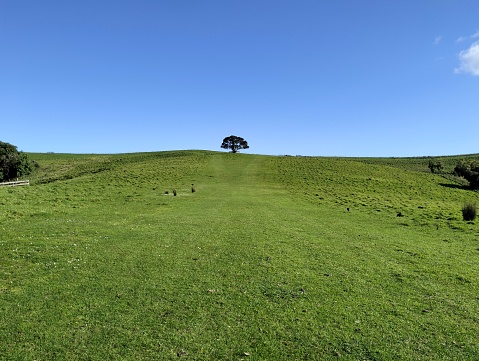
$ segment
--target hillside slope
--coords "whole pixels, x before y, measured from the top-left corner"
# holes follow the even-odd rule
[[[463,201],[478,201],[478,194],[461,188],[437,175],[353,159],[276,157],[196,151],[111,155],[31,155],[41,166],[30,187],[1,189],[0,292],[0,354],[7,359],[133,360],[148,359],[234,360],[311,359],[427,360],[479,358],[477,344],[479,304],[477,300],[479,230],[475,222],[463,223],[460,211]]]

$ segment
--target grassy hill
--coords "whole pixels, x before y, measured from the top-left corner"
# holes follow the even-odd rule
[[[479,229],[476,223],[462,221],[461,207],[465,201],[479,202],[479,195],[454,180],[428,172],[428,158],[402,158],[394,159],[279,157],[199,151],[174,151],[170,152],[105,155],[30,154],[41,166],[28,187],[0,188],[0,360],[338,360],[479,360],[477,337],[479,333]],[[458,157],[442,158],[450,171]]]

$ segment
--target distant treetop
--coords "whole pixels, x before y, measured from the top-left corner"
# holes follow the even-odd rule
[[[242,138],[237,136],[231,135],[231,136],[224,138],[222,143],[221,148],[226,149],[231,149],[232,154],[233,153],[237,153],[239,150],[244,149],[248,149],[249,147],[247,141]]]

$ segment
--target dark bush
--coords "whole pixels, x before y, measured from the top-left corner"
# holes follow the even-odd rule
[[[462,160],[458,163],[454,169],[454,173],[458,176],[465,178],[469,182],[472,189],[479,189],[479,164],[475,161],[470,162],[466,162]]]
[[[468,172],[469,171],[469,167],[467,163],[463,160],[460,160],[454,169],[454,173],[455,175],[464,177]]]
[[[18,151],[16,146],[0,141],[0,181],[7,181],[28,175],[32,170],[32,163],[30,162],[26,153]]]
[[[474,203],[468,202],[470,203],[465,203],[462,209],[463,219],[465,221],[472,221],[476,218],[477,210],[476,204]]]
[[[431,159],[428,166],[432,173],[439,173],[442,171],[443,167],[442,162],[439,160],[437,160]]]

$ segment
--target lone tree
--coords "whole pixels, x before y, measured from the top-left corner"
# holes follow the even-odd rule
[[[237,153],[239,150],[244,149],[248,149],[249,147],[247,141],[240,137],[239,137],[232,135],[231,136],[224,138],[222,143],[221,148],[226,149],[231,149],[232,154],[233,153]]]
[[[0,181],[9,181],[9,180],[27,175],[32,171],[32,166],[30,162],[26,153],[18,151],[16,146],[11,144],[0,141]]]

